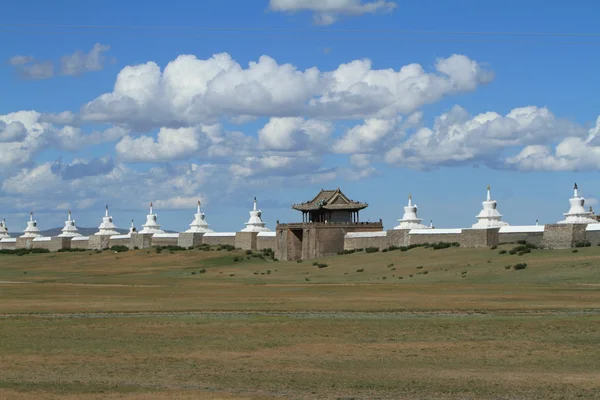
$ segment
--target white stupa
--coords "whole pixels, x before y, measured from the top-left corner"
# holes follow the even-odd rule
[[[33,219],[33,212],[31,212],[30,215],[30,220],[27,222],[27,226],[21,238],[32,238],[41,237],[40,231],[38,227],[37,228],[37,223],[38,222]]]
[[[240,231],[242,232],[270,232],[270,229],[266,228],[266,223],[261,220],[262,211],[257,209],[257,201],[255,196],[254,201],[254,206],[252,211],[250,211],[250,218],[247,223],[245,223],[246,227]]]
[[[487,200],[482,202],[483,208],[481,212],[477,216],[478,222],[472,225],[472,228],[476,229],[499,228],[504,226],[508,226],[509,224],[501,220],[502,216],[497,209],[497,203],[495,200],[491,200],[491,189],[488,184],[487,191]]]
[[[77,237],[82,236],[78,231],[78,230],[75,224],[75,220],[72,219],[72,214],[70,210],[69,210],[68,214],[68,218],[65,222],[65,227],[62,229],[62,233],[57,237]]]
[[[137,233],[137,230],[134,225],[134,221],[132,218],[131,223],[131,224],[128,234],[128,236],[132,237],[130,236],[134,233]]]
[[[202,202],[198,201],[197,208],[197,212],[193,221],[190,225],[190,229],[185,232],[190,233],[205,233],[214,232],[208,228],[209,224],[205,221],[205,214],[201,212],[201,203]]]
[[[397,230],[402,229],[425,229],[430,228],[425,225],[421,224],[422,221],[423,220],[417,217],[417,210],[418,208],[416,204],[414,206],[412,203],[412,197],[413,196],[409,195],[408,200],[408,205],[404,207],[404,214],[401,219],[397,220],[401,223],[393,229]]]
[[[592,218],[593,212],[587,212],[584,207],[585,202],[584,198],[579,196],[577,184],[575,182],[574,189],[574,193],[573,197],[569,199],[570,204],[570,208],[568,212],[563,214],[567,218],[557,223],[572,224],[576,223],[589,224],[594,224],[599,222]]]
[[[0,222],[0,240],[6,238],[10,238],[10,237],[7,226],[6,225],[6,221],[5,219],[1,221]]]
[[[153,205],[151,201],[150,206],[150,212],[147,216],[147,222],[143,225],[143,229],[138,233],[143,234],[157,234],[155,233],[161,234],[165,232],[159,228],[161,227],[157,222],[157,215],[153,213]]]
[[[103,218],[102,224],[99,227],[99,231],[94,235],[102,235],[102,236],[106,235],[108,236],[119,235],[119,232],[116,231],[116,227],[113,223],[113,219],[112,216],[109,216],[108,205],[106,205],[105,214]]]

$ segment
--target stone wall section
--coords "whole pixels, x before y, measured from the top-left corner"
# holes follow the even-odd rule
[[[17,245],[16,241],[12,242],[12,241],[10,242],[0,242],[0,250],[15,250]]]
[[[71,249],[89,249],[89,240],[71,240],[70,247],[71,245]]]
[[[499,244],[508,243],[516,243],[523,240],[529,243],[533,244],[537,246],[544,246],[544,232],[512,232],[510,233],[499,233]]]
[[[144,249],[151,248],[152,246],[152,238],[153,234],[150,234],[132,233],[131,236],[131,244],[132,248]]]
[[[461,241],[462,234],[454,233],[441,233],[437,234],[417,234],[409,235],[409,245],[419,245],[427,243],[451,242],[456,242],[460,243]]]
[[[234,247],[244,250],[257,250],[257,238],[258,232],[236,232],[235,241]]]
[[[275,251],[277,243],[276,236],[257,236],[257,250],[271,249]]]
[[[378,236],[374,237],[368,237],[350,238],[346,237],[344,241],[344,250],[349,250],[364,249],[370,247],[375,247],[381,249],[389,247],[389,240],[387,236]]]
[[[110,239],[109,240],[109,248],[113,246],[125,246],[129,249],[133,249],[134,247],[131,238],[112,238]]]
[[[203,237],[203,244],[207,244],[211,246],[224,245],[228,245],[235,246],[235,236],[207,236],[206,233]]]
[[[106,235],[90,235],[89,238],[88,244],[88,248],[92,250],[104,250],[109,248],[109,246],[110,236]]]
[[[547,248],[552,249],[562,249],[574,247],[576,242],[582,242],[586,240],[586,224],[551,224],[545,226],[543,245]]]
[[[177,246],[178,244],[178,237],[166,237],[168,238],[162,237],[152,237],[151,242],[151,246]]]
[[[201,245],[204,233],[189,232],[183,232],[179,234],[177,245],[184,248],[188,248],[192,247],[193,248],[197,247]]]

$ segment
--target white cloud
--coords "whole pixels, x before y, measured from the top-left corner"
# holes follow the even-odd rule
[[[184,209],[195,210],[197,205],[197,201],[201,201],[203,205],[205,205],[205,201],[200,194],[199,196],[187,197],[177,196],[162,200],[158,200],[154,201],[154,205],[159,209]]]
[[[314,23],[318,25],[329,25],[333,23],[342,15],[347,15],[356,16],[370,13],[385,12],[390,12],[396,8],[396,3],[391,1],[381,0],[364,1],[360,0],[270,0],[269,7],[272,11],[292,13],[302,11],[309,11],[313,12]]]
[[[18,55],[10,58],[9,59],[9,63],[10,65],[15,66],[26,64],[31,62],[34,61],[34,58],[30,56],[26,56]]]
[[[455,106],[451,111],[437,118],[432,129],[422,128],[403,142],[392,148],[385,155],[385,162],[416,169],[427,169],[445,165],[465,164],[471,162],[496,162],[505,150],[512,147],[534,146],[551,142],[565,136],[583,137],[586,133],[584,128],[567,120],[559,119],[546,108],[530,107],[516,108],[505,116],[492,112],[483,113],[471,118],[463,108]]]
[[[54,74],[54,64],[50,61],[40,61],[29,59],[29,61],[23,63],[17,64],[13,64],[17,70],[18,74],[21,79],[30,80],[41,80],[51,78]]]
[[[321,148],[328,143],[331,134],[333,130],[333,124],[329,122],[299,118],[287,117],[289,118],[271,118],[268,122],[258,133],[259,142],[262,148],[268,150],[290,151],[294,150],[310,148]]]
[[[187,158],[198,150],[199,144],[199,134],[195,128],[182,128],[176,129],[162,128],[159,132],[156,140],[148,136],[142,136],[138,138],[133,138],[130,136],[125,136],[117,143],[116,148],[117,155],[122,161],[129,162],[154,162],[169,161]]]
[[[61,59],[61,74],[64,75],[76,76],[87,72],[96,71],[103,69],[106,58],[103,54],[109,50],[111,46],[96,43],[91,50],[87,53],[80,51],[78,51],[72,54],[63,56]]]
[[[374,70],[369,60],[357,60],[340,66],[333,71],[321,72],[315,67],[302,71],[289,64],[279,64],[272,58],[264,55],[244,69],[227,54],[217,54],[206,60],[200,60],[190,55],[182,55],[168,64],[162,72],[157,64],[152,62],[126,67],[118,74],[113,91],[102,95],[82,107],[81,114],[84,121],[122,124],[141,131],[165,127],[175,128],[216,122],[219,118],[241,116],[245,118],[262,117],[315,117],[319,119],[392,118],[398,113],[409,114],[448,95],[472,90],[491,81],[494,75],[466,56],[458,55],[438,60],[435,72],[426,72],[419,64],[411,64],[396,71],[392,69]]]
[[[358,153],[373,151],[373,146],[379,143],[389,134],[390,134],[397,125],[397,120],[387,120],[371,118],[366,120],[361,125],[357,125],[347,131],[342,138],[337,141],[333,147],[334,152],[347,154]]]
[[[2,190],[9,194],[28,196],[43,193],[55,193],[61,188],[60,184],[61,180],[59,176],[53,173],[51,163],[44,163],[32,169],[23,169],[14,176],[5,180],[2,185]]]
[[[531,145],[524,148],[515,156],[506,158],[505,163],[509,166],[520,170],[533,171],[561,171],[594,170],[600,169],[600,117],[598,117],[595,126],[589,130],[587,137],[582,137],[581,135],[567,136],[573,132],[565,132],[565,137],[555,146],[554,150],[548,145]]]

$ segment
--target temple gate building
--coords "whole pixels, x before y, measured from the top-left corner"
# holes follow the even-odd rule
[[[310,201],[292,206],[292,208],[302,212],[302,222],[282,224],[278,223],[276,230],[276,257],[282,261],[311,259],[336,254],[344,249],[344,239],[347,232],[378,232],[383,231],[383,222],[360,222],[359,211],[366,208],[368,204],[351,200],[341,192],[339,188],[335,190],[322,190]]]

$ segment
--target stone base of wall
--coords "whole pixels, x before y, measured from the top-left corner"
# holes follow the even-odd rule
[[[110,236],[106,235],[90,235],[89,238],[88,244],[88,248],[92,250],[104,250],[109,248],[109,244]]]
[[[16,248],[16,241],[13,241],[9,242],[0,242],[0,250],[15,250]]]
[[[270,249],[275,250],[276,246],[276,237],[274,236],[257,236],[257,243],[256,245],[258,250]]]
[[[202,239],[205,233],[183,232],[179,234],[177,245],[184,248],[194,248],[200,246],[202,243]]]
[[[257,238],[258,232],[236,232],[235,241],[235,247],[244,250],[257,250]]]
[[[585,236],[586,234],[586,239],[584,240],[588,241],[594,246],[600,245],[600,231],[586,231]]]
[[[29,249],[33,248],[32,246],[33,238],[25,238],[19,237],[18,239],[17,237],[16,248],[17,249]]]
[[[365,249],[371,247],[375,247],[381,249],[389,247],[388,243],[389,239],[385,236],[375,236],[373,237],[364,237],[350,238],[346,237],[344,241],[344,250],[348,250]]]
[[[131,242],[131,238],[120,238],[118,239],[110,239],[109,242],[109,248],[115,246],[125,246],[129,249],[133,249],[133,246]]]
[[[70,247],[71,245],[71,249],[89,249],[89,239],[87,240],[71,240]]]
[[[542,246],[544,243],[544,232],[515,232],[513,233],[499,233],[499,243],[516,243],[519,241],[525,241],[534,245],[538,246]]]
[[[162,237],[158,238],[156,237],[152,237],[151,241],[151,245],[154,246],[177,246],[178,244],[178,236],[177,238],[173,237],[164,238]]]
[[[442,242],[451,243],[456,242],[461,243],[462,237],[462,233],[442,233],[438,234],[417,234],[409,235],[409,245],[421,245],[427,243],[437,243]]]
[[[234,246],[235,248],[236,236],[231,236],[227,235],[219,236],[212,235],[208,236],[205,234],[202,239],[203,244],[206,244],[211,246],[226,245]]]
[[[153,234],[148,234],[132,233],[131,236],[131,246],[134,248],[140,249],[144,249],[151,248],[152,246],[152,238]]]
[[[584,242],[586,239],[586,224],[551,224],[549,225],[545,225],[543,244],[547,249],[562,249],[574,247],[577,242]]]

